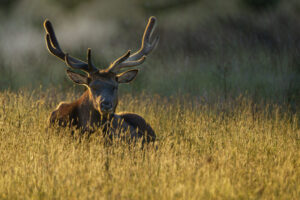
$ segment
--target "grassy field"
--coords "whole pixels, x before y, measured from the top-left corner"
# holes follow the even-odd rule
[[[59,100],[73,100],[76,96],[73,91],[66,94],[50,90],[46,92],[13,92],[5,91],[0,93],[0,155],[0,199],[188,199],[300,199],[300,137],[299,120],[296,116],[275,105],[256,105],[246,98],[239,98],[221,103],[208,104],[200,99],[183,96],[179,98],[140,95],[136,96],[128,95],[121,96],[118,110],[135,112],[145,117],[155,130],[158,137],[155,147],[151,146],[141,149],[139,145],[133,146],[122,144],[104,145],[99,133],[95,133],[91,138],[80,140],[76,137],[70,136],[69,131],[47,128],[47,119],[51,110],[55,108]]]
[[[0,199],[288,199],[300,199],[300,5],[299,0],[264,0],[279,3],[263,10],[244,4],[264,1],[242,0],[175,0],[138,1],[54,0],[6,0],[0,2],[0,155]],[[153,15],[159,20],[154,35],[160,35],[160,43],[140,69],[138,77],[133,84],[120,86],[120,102],[118,110],[138,113],[150,123],[156,132],[158,139],[154,146],[141,147],[117,143],[106,145],[100,131],[88,138],[70,135],[70,130],[48,128],[48,118],[51,111],[62,101],[72,101],[82,92],[82,88],[74,86],[65,73],[66,65],[50,55],[45,46],[43,23],[47,17],[52,22],[63,50],[85,61],[87,47],[93,49],[93,62],[100,68],[104,68],[129,49],[138,50],[140,39],[148,18]]]

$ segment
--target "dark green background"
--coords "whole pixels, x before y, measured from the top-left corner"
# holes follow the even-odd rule
[[[147,59],[146,63],[139,67],[141,71],[134,83],[120,87],[120,93],[146,93],[170,96],[181,94],[188,94],[208,101],[232,99],[241,95],[247,95],[255,101],[263,101],[291,105],[295,110],[300,106],[300,2],[296,0],[285,1],[281,0],[156,0],[149,1],[143,0],[124,1],[120,0],[102,1],[90,0],[86,1],[80,0],[8,0],[0,2],[0,90],[17,90],[25,88],[32,89],[54,87],[64,90],[68,90],[73,86],[65,74],[66,65],[47,52],[44,39],[43,21],[47,18],[52,21],[62,48],[69,53],[82,59],[86,58],[86,50],[89,46],[93,51],[93,60],[98,66],[107,67],[111,62],[129,49],[136,50],[140,43],[141,36],[149,16],[154,15],[158,18],[157,34],[161,35],[159,44],[156,49]],[[83,90],[82,86],[78,86],[79,90]]]

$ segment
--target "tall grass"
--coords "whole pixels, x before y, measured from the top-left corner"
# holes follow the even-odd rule
[[[70,135],[68,130],[48,128],[47,121],[50,112],[60,100],[73,100],[76,96],[74,92],[62,93],[50,90],[46,92],[39,91],[31,92],[22,91],[18,92],[3,91],[0,95],[0,154],[0,199],[7,199],[172,199],[300,199],[300,140],[299,117],[274,105],[268,105],[262,106],[255,104],[246,98],[240,98],[220,103],[208,104],[196,99],[192,99],[185,96],[178,98],[166,98],[158,96],[136,95],[123,95],[120,100],[119,111],[125,111],[135,112],[143,116],[152,126],[156,132],[158,137],[155,147],[151,146],[141,149],[139,145],[135,146],[130,146],[126,144],[113,144],[109,146],[105,146],[98,132],[90,138],[79,139]]]

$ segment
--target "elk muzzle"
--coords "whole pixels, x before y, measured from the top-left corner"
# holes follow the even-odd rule
[[[100,104],[100,111],[103,113],[112,113],[113,111],[113,107],[111,102],[109,101],[102,101]]]

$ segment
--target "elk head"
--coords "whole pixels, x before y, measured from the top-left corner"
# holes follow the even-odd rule
[[[90,98],[93,104],[93,107],[103,115],[111,114],[114,113],[118,102],[118,83],[127,83],[134,80],[138,72],[138,69],[133,69],[122,72],[120,71],[124,68],[137,66],[143,63],[146,57],[153,49],[157,44],[159,39],[158,35],[151,43],[151,37],[156,21],[156,17],[150,17],[143,35],[141,46],[139,50],[131,55],[130,50],[122,56],[111,63],[108,68],[101,70],[96,68],[91,59],[91,49],[88,49],[87,54],[87,62],[82,61],[73,57],[62,51],[56,38],[54,30],[50,21],[45,20],[44,25],[46,32],[46,43],[49,51],[56,56],[65,62],[67,66],[73,69],[78,69],[85,72],[86,76],[67,69],[67,74],[74,83],[83,85],[87,87],[89,91]]]

